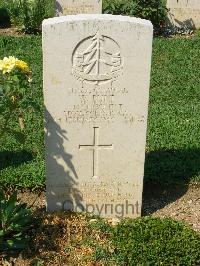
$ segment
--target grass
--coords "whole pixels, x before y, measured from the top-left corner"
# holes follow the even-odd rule
[[[101,234],[107,235],[107,243],[98,245],[96,244],[93,258],[95,262],[101,262],[101,265],[117,265],[121,266],[126,265],[183,265],[197,265],[200,261],[200,252],[199,248],[200,240],[200,235],[189,228],[183,222],[178,222],[168,218],[163,219],[157,218],[145,217],[134,220],[124,220],[115,227],[109,227],[107,224],[100,221],[95,224],[92,224],[96,231],[100,230]]]
[[[150,99],[149,121],[148,130],[147,150],[149,153],[146,162],[146,178],[148,179],[173,183],[178,182],[200,181],[200,136],[199,132],[200,126],[200,62],[198,59],[200,56],[199,43],[200,45],[200,38],[197,33],[195,38],[189,39],[178,38],[172,39],[162,39],[158,38],[154,42],[152,72]]]
[[[44,163],[43,118],[43,104],[42,81],[42,60],[41,41],[41,37],[29,36],[24,37],[0,37],[0,58],[6,56],[13,55],[29,63],[33,73],[33,83],[31,89],[34,93],[34,95],[40,107],[40,110],[31,114],[27,114],[25,118],[26,132],[27,139],[25,144],[21,145],[15,141],[12,137],[0,138],[0,145],[1,149],[0,156],[0,161],[1,177],[0,184],[6,187],[8,186],[25,187],[35,188],[44,186],[45,179],[44,175]]]
[[[196,36],[190,39],[182,38],[167,39],[157,38],[154,40],[153,51],[153,58],[151,82],[149,117],[147,144],[147,153],[145,169],[145,180],[163,183],[179,183],[200,182],[200,112],[200,38],[197,32]],[[0,164],[1,174],[0,185],[5,187],[10,186],[35,188],[44,186],[45,179],[44,174],[43,114],[42,105],[43,100],[42,95],[42,62],[41,37],[30,36],[16,37],[0,36],[0,58],[6,56],[13,55],[28,62],[31,66],[33,73],[33,80],[32,89],[40,107],[39,111],[26,116],[26,130],[27,140],[25,145],[21,145],[15,142],[12,138],[8,137],[0,139]]]
[[[186,266],[199,265],[200,259],[200,235],[191,229],[183,223],[167,218],[163,219],[157,218],[146,217],[133,220],[122,220],[118,225],[113,226],[107,221],[84,214],[56,213],[51,214],[50,213],[41,215],[41,221],[37,222],[33,235],[28,248],[22,254],[23,261],[20,261],[19,265],[39,265],[32,262],[36,260],[44,265],[106,265],[110,266],[117,265],[121,266],[128,265],[150,265],[154,266],[167,265],[177,265]]]

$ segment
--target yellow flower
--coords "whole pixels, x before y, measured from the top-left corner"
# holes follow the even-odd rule
[[[3,73],[3,74],[8,73],[9,73],[14,69],[15,65],[15,63],[16,59],[14,57],[10,56],[11,57],[4,57],[3,61],[2,59],[0,63],[0,68]]]
[[[21,70],[21,71],[25,73],[29,73],[30,71],[30,70],[27,63],[21,60],[16,59],[16,63],[15,64],[17,68]]]
[[[4,57],[4,59],[2,60],[0,60],[0,72],[1,70],[3,74],[10,73],[12,70],[17,69],[18,69],[25,73],[29,73],[30,71],[29,67],[28,67],[27,63],[12,56],[8,56],[10,57]]]
[[[11,96],[11,100],[13,103],[16,102],[17,99],[16,96]]]

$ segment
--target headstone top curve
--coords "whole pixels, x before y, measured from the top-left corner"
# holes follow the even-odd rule
[[[44,27],[50,25],[61,24],[65,22],[69,22],[84,21],[84,20],[88,21],[93,20],[91,21],[97,20],[101,21],[105,21],[109,20],[121,22],[126,22],[143,25],[144,26],[148,26],[152,28],[153,28],[151,21],[139,18],[127,16],[118,15],[104,14],[80,14],[76,15],[70,15],[57,17],[46,19],[43,21],[42,26]]]

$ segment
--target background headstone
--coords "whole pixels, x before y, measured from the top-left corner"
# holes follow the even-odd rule
[[[56,0],[55,3],[56,12],[56,16],[72,15],[77,14],[101,14],[102,12],[102,0]]]
[[[61,210],[86,211],[95,213],[105,217],[139,217],[141,212],[145,151],[149,90],[153,27],[150,21],[122,16],[102,15],[76,15],[45,20],[43,24],[44,87],[46,132],[46,165],[47,187],[47,211]]]
[[[168,25],[171,26],[186,27],[191,29],[200,28],[200,0],[167,0],[167,8],[169,9],[168,18]]]

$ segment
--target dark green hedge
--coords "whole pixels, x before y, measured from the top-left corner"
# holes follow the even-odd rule
[[[157,28],[161,26],[165,23],[167,13],[166,4],[166,0],[104,0],[103,3],[103,12],[106,13],[110,13],[116,15],[128,15],[150,20],[154,26],[155,27]]]
[[[4,21],[3,21],[1,21],[1,17],[0,18],[0,26],[4,26],[4,22],[5,21],[11,21],[12,25],[16,26],[17,27],[21,30],[27,33],[36,33],[40,31],[42,22],[44,19],[55,16],[54,15],[54,0],[31,0],[33,1],[25,0],[0,0],[0,16],[1,16],[1,11],[4,16]],[[8,20],[8,16],[9,14],[9,18]]]
[[[5,10],[6,10],[10,17],[12,24],[20,28],[28,33],[34,33],[39,31],[41,27],[42,20],[46,18],[54,16],[54,0],[35,0],[31,2],[27,0],[9,0],[11,1],[4,0],[0,0],[0,10],[4,10],[0,12],[0,16],[5,15]],[[157,28],[163,25],[165,21],[167,12],[166,5],[166,0],[103,0],[103,13],[108,13],[118,15],[128,15],[142,18],[150,20],[156,28]],[[1,21],[0,17],[0,25],[2,25]]]

